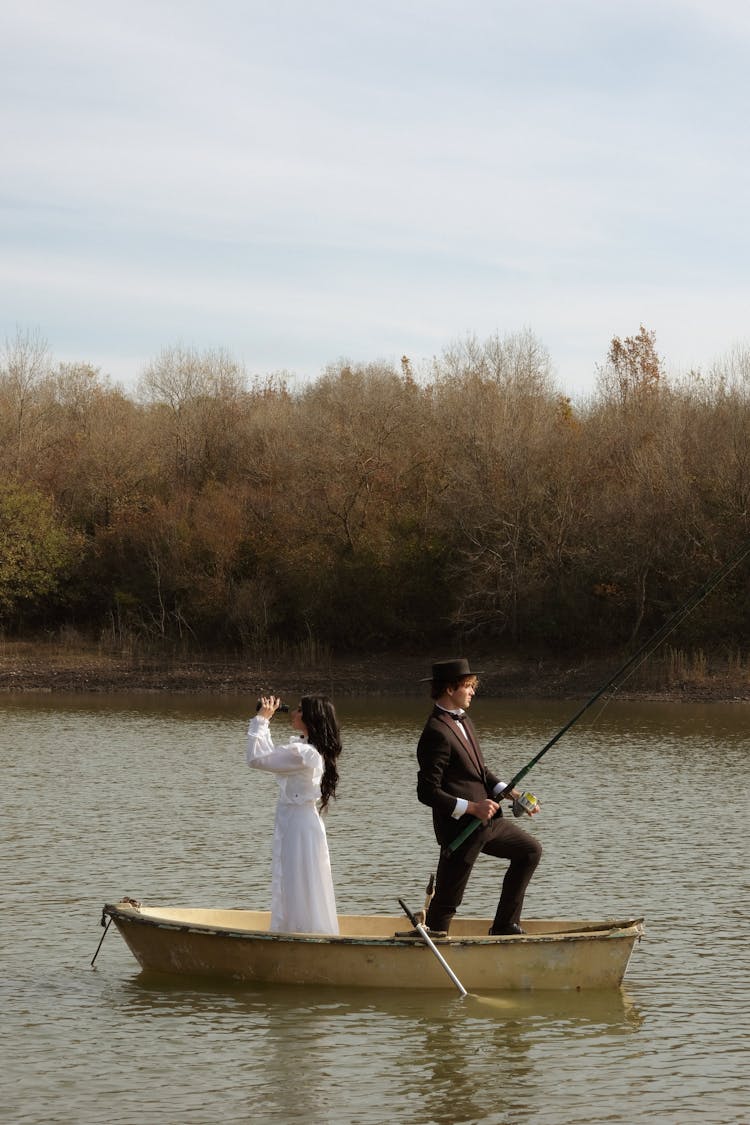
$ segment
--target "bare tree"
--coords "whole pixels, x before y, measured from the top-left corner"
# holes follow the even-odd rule
[[[0,412],[4,420],[4,445],[6,449],[6,462],[19,476],[25,476],[28,461],[41,440],[39,431],[44,412],[39,392],[50,373],[50,358],[47,343],[38,332],[18,329],[12,339],[6,339],[4,357],[0,373],[0,398],[2,405]]]
[[[243,368],[223,351],[200,352],[190,348],[175,347],[164,350],[146,369],[139,382],[138,392],[140,400],[162,410],[166,432],[163,448],[171,451],[171,467],[175,482],[181,484],[198,483],[225,470],[235,450],[233,443],[246,389],[246,377]]]

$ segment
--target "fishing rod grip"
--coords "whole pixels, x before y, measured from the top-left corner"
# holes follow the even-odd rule
[[[489,822],[474,817],[465,827],[457,837],[443,848],[443,854],[447,857],[451,856],[479,827]],[[498,804],[498,810],[489,820],[494,820],[500,813],[500,801],[505,798],[509,799],[512,791],[518,782],[527,772],[527,768],[525,768],[514,776],[508,784],[493,798]]]

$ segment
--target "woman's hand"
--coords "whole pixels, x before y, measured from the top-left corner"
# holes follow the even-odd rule
[[[257,716],[270,720],[278,708],[281,701],[279,697],[271,696],[261,696],[261,705],[257,712]]]

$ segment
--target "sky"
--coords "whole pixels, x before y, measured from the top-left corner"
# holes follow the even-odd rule
[[[131,0],[127,5],[85,0],[5,0],[0,11],[0,345],[27,331],[45,340],[55,361],[89,363],[128,390],[157,355],[171,347],[226,351],[255,375],[283,372],[313,380],[330,364],[410,361],[418,371],[456,341],[531,332],[549,353],[556,385],[571,397],[591,392],[612,340],[651,330],[668,372],[705,369],[750,339],[747,317],[750,294],[750,7],[745,0],[398,0],[212,0]]]

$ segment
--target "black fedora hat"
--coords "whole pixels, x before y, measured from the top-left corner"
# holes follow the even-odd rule
[[[421,683],[428,681],[446,683],[457,681],[469,676],[477,676],[483,674],[470,668],[469,661],[464,657],[450,660],[435,662],[432,666],[432,675],[423,679]]]

